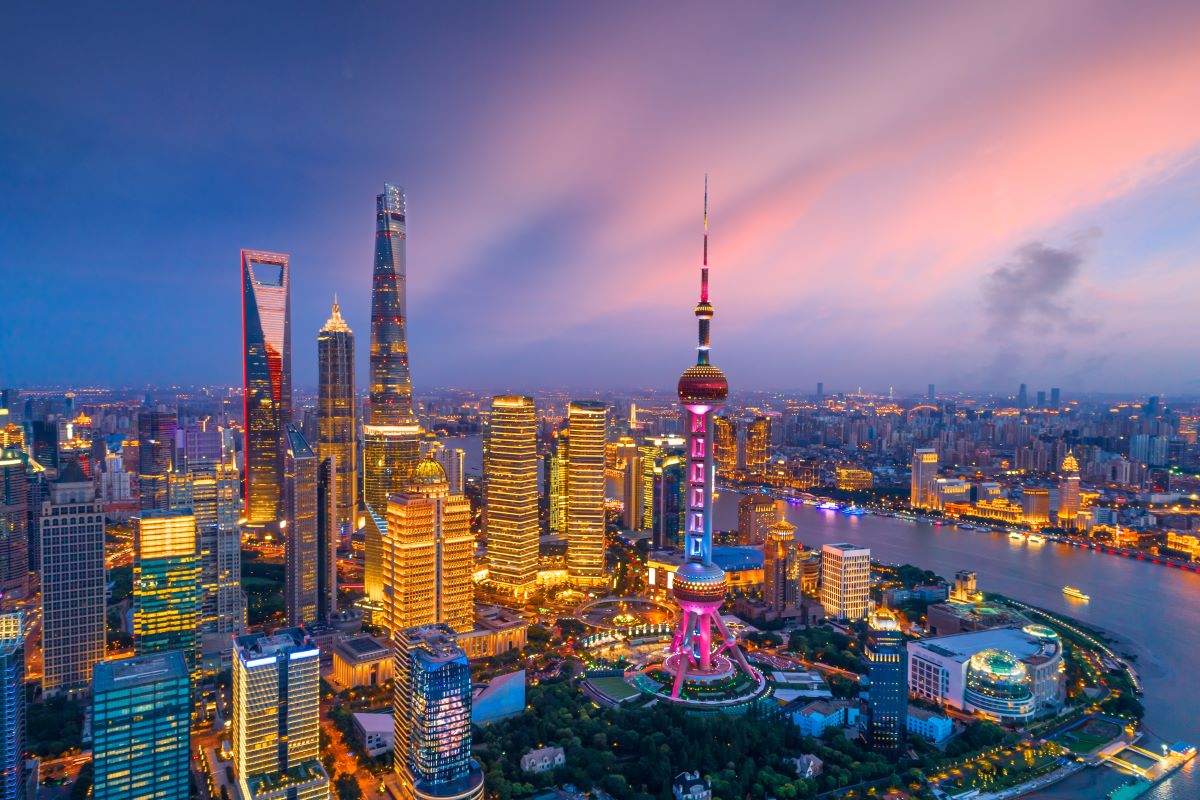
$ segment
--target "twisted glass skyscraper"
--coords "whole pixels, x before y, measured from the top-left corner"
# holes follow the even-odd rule
[[[390,494],[402,490],[419,454],[419,430],[413,410],[407,341],[406,290],[406,200],[402,189],[385,183],[383,194],[377,195],[376,236],[372,297],[370,366],[370,405],[367,422],[364,426],[364,496],[369,513],[365,532],[365,589],[369,600],[382,600],[382,529],[386,524],[387,501]]]

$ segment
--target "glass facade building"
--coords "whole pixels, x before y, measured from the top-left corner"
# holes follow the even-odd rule
[[[13,448],[0,449],[0,599],[13,599],[25,597],[28,593],[30,564],[29,551],[29,509],[30,489],[26,466],[20,450]]]
[[[468,660],[458,645],[454,632],[447,626],[439,624],[406,629],[396,633],[394,681],[395,702],[394,768],[399,776],[403,797],[413,800],[429,798],[453,798],[467,800],[483,796],[483,775],[471,752],[472,685]]]
[[[86,693],[91,683],[93,666],[104,659],[106,639],[106,588],[105,531],[102,504],[96,495],[94,483],[84,475],[76,462],[67,466],[57,480],[49,484],[49,497],[42,504],[39,523],[41,556],[43,691],[48,696],[62,694],[74,696]]]
[[[538,565],[539,524],[538,519],[538,482],[537,425],[533,398],[524,396],[498,396],[493,399],[489,425],[487,469],[485,475],[486,536],[490,582],[513,593],[526,591],[536,584]]]
[[[92,706],[94,800],[186,800],[189,796],[190,721],[189,668],[181,651],[170,651],[96,664],[94,672]]]
[[[161,411],[146,411],[138,414],[138,482],[140,507],[145,510],[166,510],[169,506],[169,486],[175,466],[177,419],[175,412]]]
[[[258,527],[274,524],[281,519],[285,426],[291,421],[292,411],[289,259],[287,255],[243,249],[241,253],[243,285],[243,294],[245,473],[246,512],[248,525]]]
[[[570,582],[582,586],[604,585],[609,580],[605,572],[605,546],[606,524],[604,503],[606,486],[605,470],[608,412],[605,403],[593,401],[574,401],[569,404],[568,421],[570,439],[567,474],[567,538],[568,544],[567,565]]]
[[[866,742],[873,751],[891,758],[898,758],[903,748],[907,722],[908,688],[907,683],[907,652],[903,636],[896,616],[886,609],[880,609],[870,614],[866,653],[870,691],[866,735]]]
[[[181,650],[191,669],[197,667],[199,650],[198,633],[200,605],[200,567],[197,546],[196,522],[193,513],[180,511],[143,511],[135,522],[134,537],[133,608],[133,633],[135,652],[139,655]]]
[[[300,626],[317,621],[318,585],[317,457],[295,424],[286,427],[287,447],[285,462],[284,524],[280,525],[285,553],[285,580],[284,587],[285,605],[289,626]]]
[[[0,800],[24,800],[26,792],[24,776],[26,725],[25,688],[25,659],[24,654],[25,640],[22,613],[0,614]]]
[[[354,387],[354,335],[341,315],[336,299],[330,317],[318,334],[318,436],[317,450],[321,459],[332,458],[336,474],[332,505],[338,534],[347,537],[354,531],[357,478],[356,455],[356,401]]]

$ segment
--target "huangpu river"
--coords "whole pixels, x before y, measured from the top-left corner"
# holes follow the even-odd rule
[[[912,563],[950,579],[961,568],[976,571],[981,590],[1000,593],[1025,603],[1066,615],[1110,632],[1132,645],[1139,658],[1133,663],[1144,685],[1145,727],[1154,738],[1170,743],[1181,739],[1200,746],[1200,693],[1189,677],[1200,663],[1200,574],[1057,544],[1031,545],[1010,540],[1006,534],[980,532],[871,515],[851,516],[810,506],[786,504],[786,515],[804,544],[813,547],[836,542],[853,542],[870,548],[875,559],[891,563]],[[1031,797],[1046,800],[1103,798],[1121,779],[1107,769],[1090,769]],[[1200,770],[1196,759],[1144,797],[1156,800],[1200,797]],[[714,528],[729,529],[737,527],[737,492],[721,492],[714,506]],[[481,459],[480,437],[446,440],[465,450],[467,473],[479,474]],[[1086,604],[1069,600],[1061,594],[1064,585],[1076,586],[1092,598]],[[609,492],[619,498],[619,481],[609,481]]]

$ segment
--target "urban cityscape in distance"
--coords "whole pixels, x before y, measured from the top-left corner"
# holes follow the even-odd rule
[[[947,800],[1200,798],[1200,720],[1188,673],[1200,648],[1200,400],[1189,340],[1200,201],[1200,6],[1179,1],[1009,4],[555,6],[531,1],[502,5],[199,8],[129,10],[21,8],[0,38],[0,189],[0,269],[8,301],[0,348],[0,800]]]

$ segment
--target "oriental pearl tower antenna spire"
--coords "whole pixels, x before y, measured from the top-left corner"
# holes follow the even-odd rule
[[[686,521],[684,561],[673,577],[673,594],[681,609],[670,652],[663,666],[673,677],[670,699],[679,700],[685,686],[705,684],[730,677],[739,669],[761,689],[765,685],[762,676],[750,666],[719,614],[727,589],[726,573],[712,561],[712,505],[713,483],[712,420],[714,412],[728,397],[728,383],[722,371],[710,363],[710,324],[715,311],[709,301],[707,175],[705,182],[703,257],[701,268],[700,300],[695,308],[699,334],[697,362],[683,373],[678,384],[678,395],[688,417]]]

